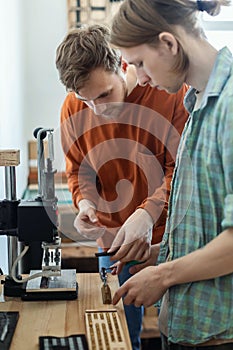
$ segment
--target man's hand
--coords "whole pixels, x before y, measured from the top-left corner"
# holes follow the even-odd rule
[[[132,266],[129,269],[130,274],[134,275],[135,274],[140,271],[146,267],[150,266],[154,266],[156,265],[160,249],[160,244],[155,244],[151,246],[151,252],[150,256],[145,262],[136,264],[136,263]],[[114,275],[119,275],[121,272],[125,264],[119,261],[118,260],[115,264],[111,265],[112,271],[110,272]]]
[[[161,270],[159,266],[151,266],[145,268],[141,271],[137,273],[126,281],[117,291],[113,297],[113,305],[116,305],[123,296],[123,301],[125,305],[133,304],[137,307],[144,305],[145,307],[149,307],[159,300],[160,300],[166,291],[169,286],[164,286],[163,279],[164,277]]]
[[[115,255],[110,258],[113,260],[119,260],[122,262],[128,262],[134,260],[140,261],[144,261],[148,259],[150,255],[153,222],[152,218],[146,210],[139,208],[127,219],[118,232],[108,252],[114,252],[115,249],[120,247],[120,248]]]
[[[74,226],[80,234],[88,239],[93,240],[95,240],[101,237],[102,237],[105,232],[105,227],[101,226],[100,225],[98,219],[96,215],[96,208],[94,204],[90,201],[86,199],[82,199],[82,200],[78,202],[79,212],[74,221]]]
[[[122,296],[126,305],[131,304],[138,306],[143,305],[147,307],[153,304],[161,298],[168,288],[175,285],[184,283],[197,282],[220,277],[233,273],[232,246],[233,248],[233,228],[231,227],[222,232],[205,246],[186,255],[173,260],[162,263],[158,266],[151,267],[147,267],[133,276],[118,289],[113,298],[113,304],[116,305]]]
[[[118,275],[120,274],[122,270],[125,265],[126,264],[119,261],[117,261],[117,262],[110,266],[111,270],[111,274],[114,275]]]
[[[160,244],[155,244],[151,246],[151,251],[150,256],[145,262],[138,264],[133,265],[129,270],[130,274],[134,275],[135,274],[140,271],[146,267],[151,266],[155,266],[157,262],[158,257],[160,249]]]

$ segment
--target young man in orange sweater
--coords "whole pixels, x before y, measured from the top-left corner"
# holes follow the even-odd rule
[[[95,239],[102,250],[108,250],[119,231],[126,237],[124,243],[128,248],[133,247],[134,259],[140,261],[147,259],[150,245],[161,241],[164,230],[167,212],[167,205],[170,189],[170,182],[174,168],[176,152],[180,136],[187,118],[187,113],[183,106],[183,99],[188,87],[184,85],[177,94],[171,95],[146,84],[142,77],[139,82],[143,86],[139,86],[134,67],[125,65],[118,51],[109,46],[109,33],[107,28],[97,25],[75,30],[67,35],[57,49],[56,65],[62,82],[69,92],[62,107],[61,116],[61,138],[66,161],[66,171],[69,188],[72,194],[73,202],[79,211],[74,223],[76,230],[89,239]],[[141,307],[126,306],[125,311],[133,350],[140,349],[140,335],[143,311]],[[130,277],[129,264],[119,267],[119,280],[121,284]],[[137,248],[131,243],[137,241]]]

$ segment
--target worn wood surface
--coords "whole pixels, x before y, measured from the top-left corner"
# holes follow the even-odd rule
[[[98,273],[81,273],[76,275],[79,287],[78,292],[78,299],[69,301],[23,301],[19,298],[10,298],[4,303],[0,303],[0,311],[19,311],[19,318],[18,322],[11,345],[10,350],[38,350],[38,346],[39,336],[57,336],[62,337],[74,334],[86,334],[85,319],[85,310],[109,310],[116,309],[119,317],[124,334],[126,345],[126,349],[130,350],[131,346],[123,306],[121,301],[116,307],[112,305],[103,304],[101,292],[102,281],[101,281]],[[109,274],[108,278],[108,282],[113,294],[118,289],[118,278]]]

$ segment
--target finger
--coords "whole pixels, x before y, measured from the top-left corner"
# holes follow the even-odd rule
[[[74,224],[77,230],[80,231],[86,231],[88,230],[89,232],[94,229],[95,230],[96,230],[96,226],[93,227],[93,224],[90,224],[89,220],[88,222],[80,219],[76,219]]]
[[[117,290],[113,297],[113,305],[116,305],[122,297],[125,305],[129,305],[134,303],[136,298],[136,294],[132,292],[133,285],[130,285],[129,280],[128,280]]]
[[[125,293],[123,290],[123,286],[119,288],[115,293],[112,299],[112,304],[115,305],[118,303]]]
[[[105,227],[100,227],[100,226],[93,223],[90,224],[90,221],[87,222],[78,218],[76,218],[74,224],[74,226],[79,233],[80,234],[88,239],[94,239],[94,240],[100,237],[102,237],[105,232]]]
[[[116,243],[114,241],[111,246],[108,250],[107,252],[109,253],[113,253],[117,251],[118,252],[121,247],[120,243],[119,245],[114,244]],[[116,258],[115,260],[117,260]]]
[[[120,262],[119,263],[116,267],[116,273],[118,276],[121,272],[125,264]]]
[[[117,262],[109,267],[111,270],[111,274],[114,275],[119,275],[120,271],[121,272],[124,265],[125,264],[123,264],[119,261],[117,261]]]
[[[150,255],[150,244],[144,241],[142,241],[139,239],[134,245],[136,249],[130,251],[130,253],[132,253],[134,260],[140,261],[144,261],[149,259]]]
[[[123,246],[121,246],[118,251],[117,249],[116,255],[115,253],[112,257],[111,255],[111,260],[121,260],[122,262],[126,262],[130,260],[124,259],[129,253],[130,247],[125,245]]]
[[[89,219],[92,223],[96,223],[98,222],[98,218],[95,213],[95,209],[91,208],[89,208],[87,212],[87,215]]]
[[[87,213],[85,212],[81,212],[81,211],[77,214],[76,218],[79,219],[84,220],[88,218]]]
[[[135,307],[139,307],[143,306],[143,302],[139,300],[135,299],[135,301],[133,303]]]
[[[74,226],[77,228],[88,230],[105,229],[105,226],[101,225],[98,225],[98,223],[95,223],[90,221],[88,216],[84,215],[86,216],[81,217],[77,216],[74,221]]]
[[[134,260],[141,261],[145,260],[144,261],[146,260],[144,259],[143,259],[145,252],[145,248],[142,246],[138,248],[134,255]]]
[[[149,259],[151,255],[151,247],[150,243],[147,243],[145,247],[144,253],[142,255],[140,259],[141,261],[145,261]]]
[[[129,244],[125,245],[118,251],[116,255],[117,259],[121,260],[121,262],[128,262],[132,260],[141,260],[142,253],[138,253],[141,249],[140,242],[134,242],[133,244]]]
[[[137,264],[129,268],[129,270],[130,274],[134,275],[135,274],[143,269],[148,266],[148,262],[145,263]]]
[[[112,267],[111,274],[115,276],[116,274],[117,276],[117,267],[114,267],[113,269]]]
[[[136,300],[136,297],[132,295],[130,295],[130,289],[129,291],[123,298],[123,302],[126,306],[127,305],[135,304]]]

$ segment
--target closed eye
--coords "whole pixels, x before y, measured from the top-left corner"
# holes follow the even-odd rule
[[[141,62],[135,63],[135,67],[138,68],[142,68],[143,66],[143,61],[139,61]]]
[[[105,92],[97,97],[99,98],[97,99],[101,99],[109,96],[111,92],[112,91],[108,91],[106,92]]]

